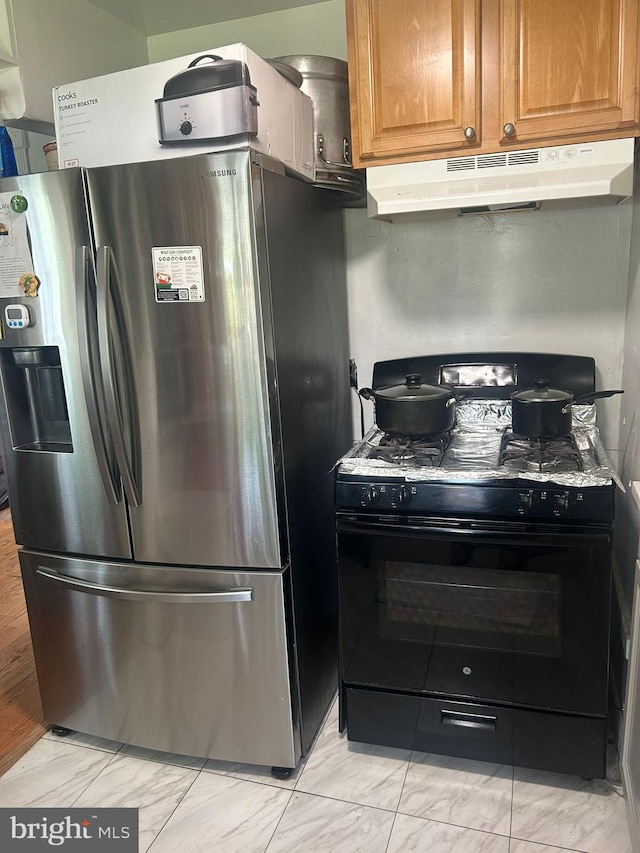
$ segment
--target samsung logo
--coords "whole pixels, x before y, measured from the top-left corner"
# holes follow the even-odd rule
[[[74,99],[78,98],[77,97],[77,93],[75,92],[70,92],[65,94],[56,96],[59,102]]]
[[[229,169],[211,170],[206,172],[201,176],[204,178],[222,177],[229,176],[234,176],[237,174],[237,170],[234,167],[233,169]]]

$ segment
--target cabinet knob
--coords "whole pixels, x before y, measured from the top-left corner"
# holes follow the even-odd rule
[[[505,136],[510,137],[514,135],[515,135],[516,129],[513,123],[508,123],[504,125],[503,129]]]
[[[464,135],[467,140],[472,140],[475,138],[476,134],[475,130],[473,127],[469,126],[470,127],[466,127],[464,131]]]

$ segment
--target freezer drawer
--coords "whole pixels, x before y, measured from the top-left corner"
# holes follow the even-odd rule
[[[195,568],[156,567],[55,557],[21,550],[20,557],[44,714],[49,723],[152,749],[240,762],[295,767],[301,752],[297,715],[293,706],[285,620],[284,572],[241,572]]]

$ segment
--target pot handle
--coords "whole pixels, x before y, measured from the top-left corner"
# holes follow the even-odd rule
[[[374,398],[374,394],[371,388],[362,387],[358,390],[358,394],[363,398],[367,400],[370,400]]]
[[[206,59],[211,59],[215,61],[221,61],[224,59],[221,56],[212,54],[206,54],[200,56],[195,59],[190,63],[189,62],[188,68],[191,68],[197,65],[201,60]]]
[[[615,390],[609,390],[584,394],[575,397],[573,401],[562,408],[562,413],[565,414],[569,411],[573,405],[578,404],[592,402],[596,399],[605,398],[624,393],[623,389],[619,389]]]
[[[449,389],[454,396],[451,401],[447,401],[446,405],[449,406],[454,402],[459,402],[472,397],[474,391],[468,390],[459,390],[453,383],[445,382],[441,382],[438,387],[443,387]]]

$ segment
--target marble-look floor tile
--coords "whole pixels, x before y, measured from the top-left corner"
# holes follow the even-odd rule
[[[289,779],[278,779],[271,774],[271,768],[266,766],[237,763],[210,759],[206,763],[202,769],[206,772],[218,773],[222,775],[254,782],[271,785],[281,788],[293,790],[300,776],[303,764],[296,768]]]
[[[317,796],[295,792],[267,849],[267,853],[385,853],[393,822],[394,816],[391,812]]]
[[[511,838],[510,841],[509,853],[567,853],[568,848],[561,848],[553,846],[539,844],[534,842],[523,841],[518,839]]]
[[[509,853],[509,841],[507,837],[409,816],[397,813],[386,853]]]
[[[271,786],[244,781],[212,773],[200,773],[176,810],[150,848],[151,853],[174,853],[179,850],[191,853],[210,853],[215,850],[224,853],[264,853],[291,796],[291,792]]]
[[[511,766],[426,753],[414,752],[408,770],[398,810],[402,813],[502,835],[509,836],[513,770]]]
[[[514,785],[511,833],[513,837],[549,845],[574,849],[590,853],[632,853],[624,799],[602,780],[586,781],[573,776],[516,768],[514,775]]]
[[[147,749],[133,745],[125,744],[118,753],[124,755],[134,758],[187,768],[198,770],[202,769],[206,763],[208,759],[198,757],[182,755]]]
[[[83,791],[114,758],[113,754],[99,750],[57,742],[42,738],[15,764],[0,778],[0,806],[5,807],[69,807]]]
[[[75,731],[72,731],[67,735],[61,737],[49,729],[43,736],[43,737],[57,742],[87,747],[113,753],[117,752],[123,745],[121,742],[100,738],[89,734]]]
[[[198,775],[198,771],[139,759],[117,754],[73,804],[74,807],[126,807],[139,809],[139,853],[146,851],[176,808]]]
[[[335,703],[296,785],[296,790],[377,808],[395,810],[398,805],[411,753],[407,750],[350,742],[345,734],[338,733],[338,707]]]

